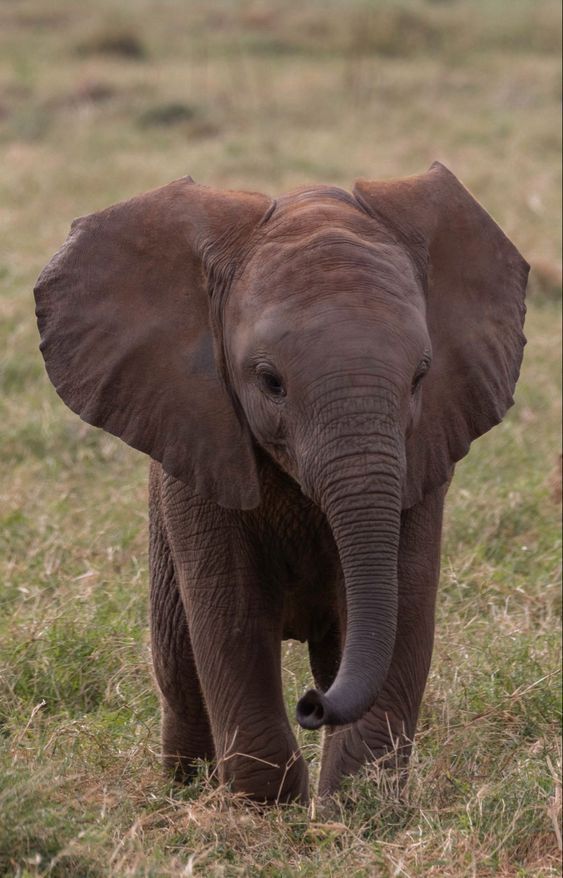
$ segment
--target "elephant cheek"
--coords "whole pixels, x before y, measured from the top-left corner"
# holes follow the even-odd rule
[[[409,410],[407,423],[405,431],[405,438],[408,439],[414,434],[415,434],[421,420],[422,406],[422,390],[420,387],[412,396],[409,405]]]

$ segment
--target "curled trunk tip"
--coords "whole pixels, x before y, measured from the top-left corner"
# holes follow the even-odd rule
[[[318,729],[329,722],[328,713],[328,707],[325,696],[316,689],[310,689],[302,697],[297,704],[296,713],[296,718],[301,727],[308,730],[314,730]]]

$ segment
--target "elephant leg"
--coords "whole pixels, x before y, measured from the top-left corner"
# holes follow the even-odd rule
[[[239,514],[201,501],[193,519],[198,525],[186,538],[188,546],[177,553],[182,559],[181,586],[187,610],[195,660],[215,742],[219,779],[233,790],[261,802],[308,801],[308,773],[287,718],[282,691],[281,658],[282,597],[273,585],[262,582],[258,552]]]
[[[177,585],[173,561],[163,525],[157,487],[151,484],[150,527],[150,607],[152,657],[156,680],[160,691],[161,709],[161,748],[164,765],[173,770],[178,781],[187,781],[194,775],[196,759],[211,761],[214,757],[214,748],[210,725],[204,704],[193,655],[185,611]]]
[[[446,486],[430,494],[418,505],[403,513],[398,567],[399,577],[399,604],[397,633],[391,666],[383,689],[375,704],[360,720],[349,726],[327,728],[324,745],[319,786],[320,796],[335,792],[343,776],[355,773],[365,762],[380,761],[390,766],[406,768],[416,728],[418,714],[430,666],[433,645],[435,600],[439,576],[442,515]]]

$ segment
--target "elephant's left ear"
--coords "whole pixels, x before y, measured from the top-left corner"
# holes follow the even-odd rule
[[[420,423],[407,442],[407,481],[404,500],[405,507],[413,506],[429,490],[447,481],[454,463],[466,455],[472,441],[500,422],[511,405],[526,340],[522,331],[525,312],[524,298],[529,266],[491,217],[447,168],[436,161],[426,173],[419,176],[384,182],[357,182],[356,193],[376,219],[382,221],[411,255],[427,285],[427,323],[433,349],[432,366],[422,385]]]

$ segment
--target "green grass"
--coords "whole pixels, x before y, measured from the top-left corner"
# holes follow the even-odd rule
[[[559,874],[560,768],[560,506],[556,500],[560,423],[559,4],[550,0],[432,0],[216,3],[144,0],[80,4],[65,0],[20,0],[0,5],[0,229],[0,419],[3,463],[0,488],[0,874],[19,876],[326,876],[554,876]],[[532,263],[525,363],[514,408],[501,426],[482,439],[460,466],[449,496],[435,652],[407,789],[399,794],[392,777],[373,769],[352,780],[330,810],[314,801],[309,811],[296,807],[265,812],[234,800],[203,767],[198,783],[183,791],[164,778],[158,763],[158,708],[151,676],[147,631],[146,461],[120,443],[86,426],[64,408],[47,381],[37,347],[31,291],[36,275],[66,235],[71,218],[189,172],[200,182],[276,193],[305,182],[332,182],[349,187],[355,176],[384,177],[418,172],[440,158],[470,186]],[[285,648],[284,670],[289,711],[309,679],[303,648],[291,642]],[[319,759],[319,737],[298,733],[314,777]]]

